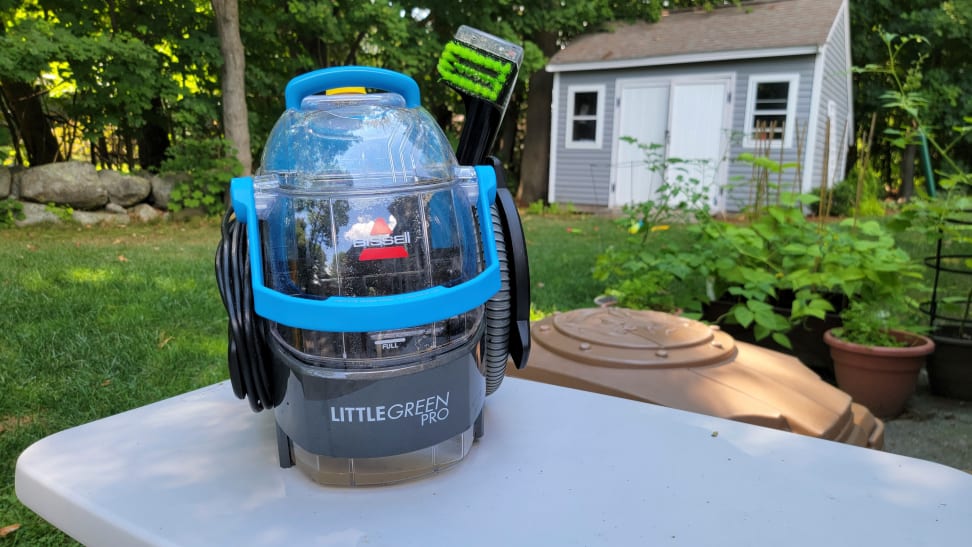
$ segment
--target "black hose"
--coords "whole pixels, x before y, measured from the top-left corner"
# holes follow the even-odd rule
[[[273,407],[270,373],[271,356],[269,346],[269,323],[257,314],[254,307],[249,255],[247,241],[247,225],[237,221],[233,209],[228,207],[221,224],[221,236],[215,257],[215,272],[219,291],[228,316],[228,344],[227,353],[230,378],[234,393],[240,399],[246,397],[252,410],[256,412]]]

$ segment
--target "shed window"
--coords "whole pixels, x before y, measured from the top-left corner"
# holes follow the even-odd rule
[[[774,146],[790,147],[792,143],[796,114],[797,93],[799,85],[799,74],[787,75],[759,75],[750,77],[747,98],[746,133],[744,145],[750,147],[768,144]]]
[[[603,108],[605,88],[602,84],[598,86],[568,86],[567,109],[566,140],[565,144],[566,148],[601,148],[601,135],[603,131]]]

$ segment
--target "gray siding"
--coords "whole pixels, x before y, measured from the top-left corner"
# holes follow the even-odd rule
[[[813,57],[782,57],[761,60],[676,65],[639,69],[560,73],[560,83],[557,96],[556,133],[553,149],[556,154],[555,179],[555,201],[584,205],[605,206],[609,204],[614,123],[616,83],[619,79],[640,78],[668,79],[676,77],[735,74],[735,86],[732,99],[732,137],[727,160],[729,160],[728,183],[732,189],[727,197],[727,208],[732,211],[738,210],[747,203],[751,192],[747,183],[753,172],[749,165],[733,161],[741,152],[754,150],[742,147],[742,126],[745,120],[746,100],[750,74],[795,73],[800,75],[797,111],[796,117],[802,129],[808,123],[813,75]],[[568,87],[572,85],[587,85],[600,84],[605,85],[604,122],[601,148],[596,150],[565,148]],[[806,142],[805,134],[794,139],[794,146],[784,151],[783,162],[797,161],[797,141]],[[793,185],[796,176],[794,172],[786,173]]]
[[[850,94],[849,81],[851,68],[848,64],[848,39],[845,21],[847,11],[842,11],[823,52],[823,71],[820,82],[820,114],[817,119],[817,136],[814,157],[818,158],[814,170],[810,173],[809,187],[819,187],[824,179],[823,153],[827,145],[827,106],[829,101],[833,101],[837,109],[834,117],[836,136],[840,143],[835,147],[838,151],[838,157],[830,156],[829,163],[836,164],[835,183],[843,179],[846,163],[847,147],[853,140],[854,130],[852,115],[852,98]]]
[[[733,106],[732,126],[736,132],[730,148],[729,176],[726,208],[730,211],[739,211],[753,204],[755,194],[753,185],[754,171],[751,165],[736,159],[744,152],[756,153],[758,149],[744,146],[745,120],[750,77],[767,74],[799,74],[799,87],[797,95],[795,130],[792,144],[789,148],[769,150],[771,159],[782,163],[801,162],[799,151],[805,150],[810,115],[813,80],[814,57],[782,57],[736,63],[736,89]],[[789,169],[780,176],[770,173],[770,183],[780,185],[786,192],[799,187],[798,173],[796,169]]]
[[[557,131],[555,145],[557,162],[556,175],[556,202],[583,205],[608,206],[610,173],[612,153],[611,142],[614,124],[615,80],[603,72],[561,74],[559,93],[555,100],[559,106],[557,115]],[[568,88],[575,85],[605,85],[601,133],[601,147],[597,149],[566,148]]]

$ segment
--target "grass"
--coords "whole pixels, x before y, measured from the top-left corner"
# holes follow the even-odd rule
[[[13,482],[15,461],[20,452],[36,440],[61,430],[222,380],[228,375],[225,363],[225,317],[214,282],[213,254],[218,238],[218,225],[214,220],[187,224],[163,224],[150,226],[82,228],[75,224],[0,231],[0,404],[0,527],[20,523],[20,529],[0,541],[0,545],[56,545],[73,543],[21,505],[15,497]]]
[[[0,528],[17,523],[21,527],[0,540],[0,546],[73,545],[73,541],[19,503],[13,490],[16,457],[32,443],[52,433],[227,379],[225,355],[226,324],[213,273],[213,256],[220,232],[217,220],[199,220],[195,222],[89,228],[71,224],[0,230],[0,411]],[[532,275],[534,308],[544,313],[589,306],[601,290],[589,274],[596,256],[612,239],[624,236],[609,218],[589,215],[526,215],[524,219]],[[249,412],[247,404],[240,402],[240,412]]]
[[[621,242],[627,235],[610,216],[571,214],[563,215],[524,215],[522,219],[526,236],[531,276],[531,300],[536,311],[546,314],[553,312],[593,306],[593,299],[602,293],[603,287],[593,279],[591,271],[598,255],[611,245]]]

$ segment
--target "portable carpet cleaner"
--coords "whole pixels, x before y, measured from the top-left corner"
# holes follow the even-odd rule
[[[280,467],[296,466],[317,482],[329,485],[370,485],[391,483],[424,475],[460,461],[483,432],[484,398],[501,384],[508,358],[522,368],[529,354],[529,278],[521,224],[498,163],[483,157],[469,165],[460,165],[441,129],[421,106],[417,83],[403,74],[369,67],[336,67],[293,78],[285,90],[287,109],[269,135],[259,174],[231,181],[231,207],[224,218],[216,259],[217,282],[229,317],[228,362],[233,393],[248,400],[253,410],[274,409]],[[495,131],[499,124],[467,125],[462,132]],[[368,88],[371,93],[348,93],[346,87]],[[496,134],[477,137],[491,143]]]

